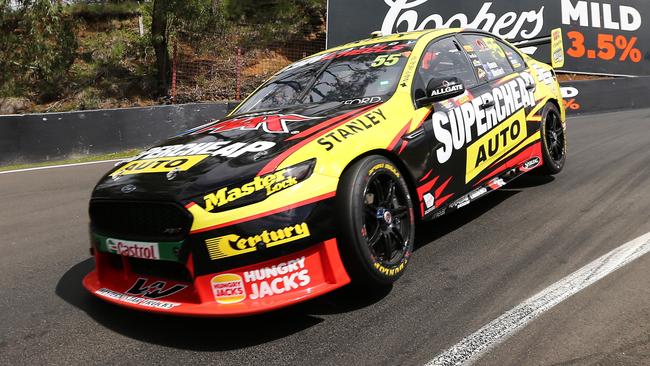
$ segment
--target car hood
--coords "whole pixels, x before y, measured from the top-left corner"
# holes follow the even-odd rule
[[[158,200],[184,202],[194,197],[202,195],[215,189],[243,182],[255,176],[273,159],[315,133],[328,127],[345,115],[367,109],[369,105],[357,105],[341,103],[329,103],[316,105],[305,105],[253,113],[239,114],[192,129],[146,150],[132,158],[120,162],[99,181],[92,194],[93,199]]]

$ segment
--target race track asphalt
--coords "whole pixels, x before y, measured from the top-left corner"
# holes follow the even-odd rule
[[[93,265],[88,253],[87,204],[91,188],[111,164],[88,165],[0,175],[0,364],[76,365],[81,364],[342,365],[421,365],[525,299],[622,244],[650,231],[650,109],[569,118],[569,152],[567,168],[555,178],[525,177],[450,216],[422,225],[417,232],[417,250],[404,277],[391,290],[369,296],[345,288],[329,295],[279,312],[243,319],[182,319],[139,313],[108,305],[86,293],[80,281]],[[646,255],[558,305],[479,359],[478,365],[650,365],[650,255]]]

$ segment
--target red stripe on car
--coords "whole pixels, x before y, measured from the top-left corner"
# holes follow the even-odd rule
[[[337,121],[324,122],[329,124],[328,128],[320,130],[311,136],[304,139],[295,145],[281,153],[266,165],[257,175],[260,176],[274,171],[286,158],[307,144],[331,130],[357,117],[369,109],[379,105],[371,105],[358,110],[356,110],[334,118]]]

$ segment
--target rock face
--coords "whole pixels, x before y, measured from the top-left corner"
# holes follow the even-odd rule
[[[32,104],[30,100],[25,98],[9,97],[7,98],[0,98],[0,115],[5,114],[15,114],[30,110]]]

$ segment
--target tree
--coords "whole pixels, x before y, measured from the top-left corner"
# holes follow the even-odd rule
[[[218,31],[223,25],[222,9],[220,0],[154,0],[151,10],[151,38],[155,53],[159,94],[166,95],[169,87],[170,73],[169,39],[174,38],[179,38],[185,41],[199,41],[202,35],[208,33],[213,34]]]
[[[153,4],[151,28],[151,38],[156,57],[156,67],[158,75],[158,90],[159,94],[163,95],[167,94],[170,69],[169,67],[170,63],[167,38],[168,34],[168,21],[169,13],[172,8],[170,2],[165,0],[154,0]]]
[[[317,31],[324,22],[326,10],[326,0],[224,0],[224,10],[228,17],[237,22],[251,23],[255,24],[266,25],[272,24],[278,33],[309,32]]]
[[[0,95],[8,96],[31,95],[43,101],[49,100],[57,96],[63,87],[62,82],[76,56],[77,43],[74,30],[75,24],[71,16],[64,12],[62,1],[58,0],[22,0],[18,1],[0,0],[0,56]]]

